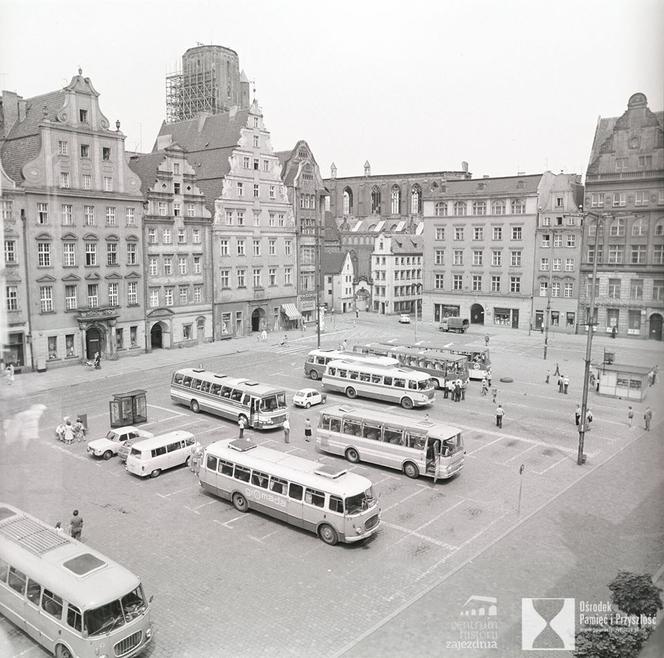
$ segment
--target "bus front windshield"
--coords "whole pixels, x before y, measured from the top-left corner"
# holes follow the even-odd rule
[[[447,439],[443,441],[441,453],[443,457],[448,457],[452,455],[461,450],[463,446],[460,433],[452,437]]]
[[[286,398],[285,393],[278,393],[271,395],[267,396],[261,399],[260,404],[260,411],[275,411],[279,409],[286,409]]]
[[[428,390],[432,388],[434,388],[433,380],[431,379],[427,379],[418,382],[418,390]]]
[[[351,496],[345,499],[345,510],[347,515],[354,515],[367,510],[374,504],[374,497],[372,487],[363,492],[354,496]]]
[[[108,633],[115,629],[120,627],[145,613],[147,606],[141,586],[134,590],[118,600],[113,601],[97,608],[86,611],[84,615],[84,626],[90,636],[99,635],[103,633]]]

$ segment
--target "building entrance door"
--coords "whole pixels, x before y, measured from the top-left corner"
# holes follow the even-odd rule
[[[649,338],[661,341],[662,339],[662,328],[663,320],[662,315],[656,313],[651,316],[649,322]]]
[[[519,325],[519,309],[512,309],[512,328],[518,329]]]
[[[157,322],[151,329],[150,333],[151,343],[151,348],[154,349],[163,347],[163,332],[162,328],[161,323]]]
[[[101,333],[97,328],[91,328],[86,330],[86,356],[88,360],[93,360],[98,351],[101,355],[102,350]]]
[[[484,310],[481,304],[476,303],[471,306],[471,324],[479,324],[484,325]]]

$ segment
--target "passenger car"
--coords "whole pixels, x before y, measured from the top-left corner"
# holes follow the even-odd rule
[[[326,398],[323,394],[315,389],[310,388],[306,388],[298,391],[294,394],[293,403],[296,406],[308,408],[314,405],[324,402]]]
[[[87,451],[91,456],[102,457],[107,460],[118,454],[121,445],[127,440],[141,438],[141,439],[154,437],[152,433],[130,426],[126,426],[110,430],[105,437],[88,442]]]
[[[410,316],[407,314],[401,314],[399,318],[399,323],[408,324],[410,324],[411,320]]]

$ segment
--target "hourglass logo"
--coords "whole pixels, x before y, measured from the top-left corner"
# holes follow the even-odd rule
[[[522,650],[573,650],[575,646],[575,598],[522,598]]]

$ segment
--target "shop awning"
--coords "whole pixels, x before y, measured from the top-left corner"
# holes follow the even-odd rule
[[[300,318],[301,314],[294,304],[288,303],[281,306],[282,310],[287,316],[291,320],[296,320]]]

